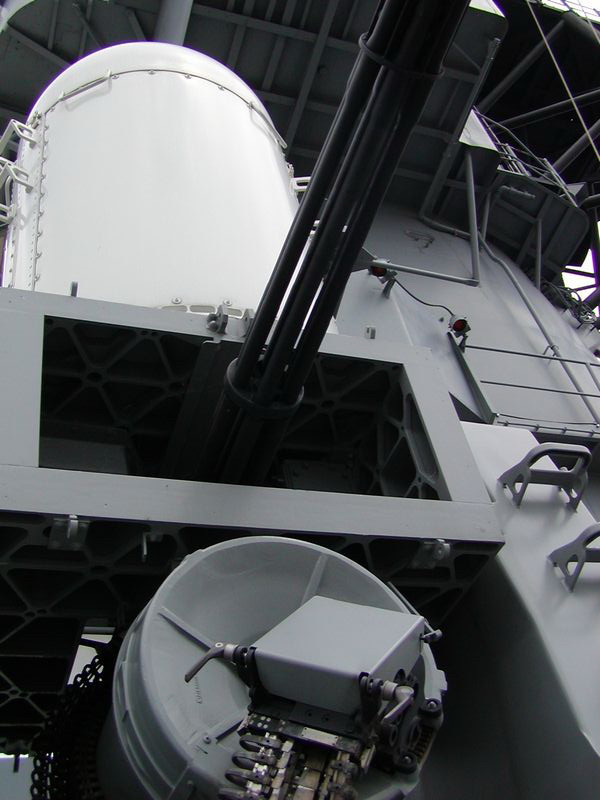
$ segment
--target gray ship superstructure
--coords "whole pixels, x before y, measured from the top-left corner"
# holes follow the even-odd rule
[[[9,1],[0,6],[0,72],[9,78],[0,104],[9,124],[0,142],[0,212],[4,249],[0,298],[1,441],[0,455],[0,746],[7,754],[33,755],[32,796],[41,799],[164,800],[302,800],[595,797],[600,768],[598,584],[600,491],[595,452],[600,430],[599,290],[586,302],[564,285],[591,246],[593,285],[598,284],[596,88],[588,84],[600,54],[594,19],[525,2],[480,0],[295,3]],[[95,648],[96,656],[68,686],[80,645]],[[563,118],[562,80],[573,97],[575,123]]]

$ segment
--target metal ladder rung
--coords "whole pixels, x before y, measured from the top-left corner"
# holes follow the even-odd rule
[[[572,592],[586,563],[600,563],[600,549],[590,549],[589,545],[600,536],[600,524],[595,523],[583,531],[575,540],[554,550],[548,557],[552,564],[560,569],[564,576],[567,588]],[[569,571],[569,563],[577,563],[572,572]]]
[[[588,483],[588,476],[587,472],[592,456],[588,448],[578,445],[570,445],[558,443],[548,443],[534,447],[522,460],[506,471],[498,478],[499,482],[511,492],[515,506],[520,506],[527,488],[530,484],[553,485],[562,488],[569,497],[568,505],[575,511]],[[550,456],[569,457],[575,460],[570,469],[534,469],[533,465],[543,456]],[[521,488],[516,488],[519,483]]]

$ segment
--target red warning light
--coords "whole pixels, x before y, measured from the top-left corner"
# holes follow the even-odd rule
[[[466,339],[466,337],[471,328],[466,317],[458,315],[452,315],[448,324],[450,330],[456,338],[462,338]]]
[[[370,269],[371,274],[379,278],[386,277],[388,271],[385,267],[373,265]]]

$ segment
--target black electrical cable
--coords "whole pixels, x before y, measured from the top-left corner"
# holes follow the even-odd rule
[[[418,302],[426,306],[444,309],[451,317],[455,314],[448,307],[442,304],[436,304],[427,302],[421,299],[415,295],[410,291],[396,278],[394,278],[394,283],[404,290],[408,295]]]

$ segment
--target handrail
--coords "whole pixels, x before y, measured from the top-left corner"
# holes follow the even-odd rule
[[[491,352],[543,359],[543,360],[554,361],[564,364],[570,363],[585,366],[596,388],[600,391],[600,381],[596,375],[592,372],[592,367],[600,367],[600,363],[593,363],[578,359],[570,359],[554,354],[550,355],[533,353],[529,353],[521,351],[510,351],[497,348],[473,345],[465,345],[466,348]],[[571,392],[560,390],[554,390],[548,389],[548,391],[559,391],[565,394],[578,394],[582,396],[599,397],[596,395],[584,395],[580,392]],[[501,385],[510,385],[516,388],[526,388],[524,387],[518,387],[513,384],[498,384]],[[529,387],[537,389],[542,387]]]
[[[558,345],[554,342],[544,323],[510,268],[503,259],[498,257],[480,235],[481,246],[489,257],[500,266],[515,289],[534,320],[540,332],[546,341],[549,349],[556,355],[575,390],[580,393],[581,398],[596,424],[600,425],[600,416],[583,391],[579,382],[567,362],[563,361]],[[595,385],[600,389],[600,385],[590,368],[587,369]]]
[[[481,350],[491,352],[496,352],[504,354],[537,358],[546,360],[571,363],[600,368],[600,363],[593,363],[582,360],[566,358],[561,356],[532,353],[521,351],[506,350],[504,349],[477,345],[467,344],[465,349]]]
[[[484,115],[480,112],[476,112],[483,125],[498,148],[499,154],[504,165],[511,172],[529,177],[533,180],[549,182],[559,189],[561,194],[575,206],[577,204],[567,185],[553,166],[547,159],[541,158],[535,154],[508,128],[502,124]],[[495,129],[499,129],[513,141],[509,143],[500,138]]]
[[[534,386],[490,380],[480,380],[481,384],[489,385],[504,386],[517,389],[526,389],[534,391],[541,391],[572,396],[578,396],[583,398],[587,397],[591,397],[595,399],[600,399],[600,394],[594,394],[576,390],[572,391],[548,387]]]

